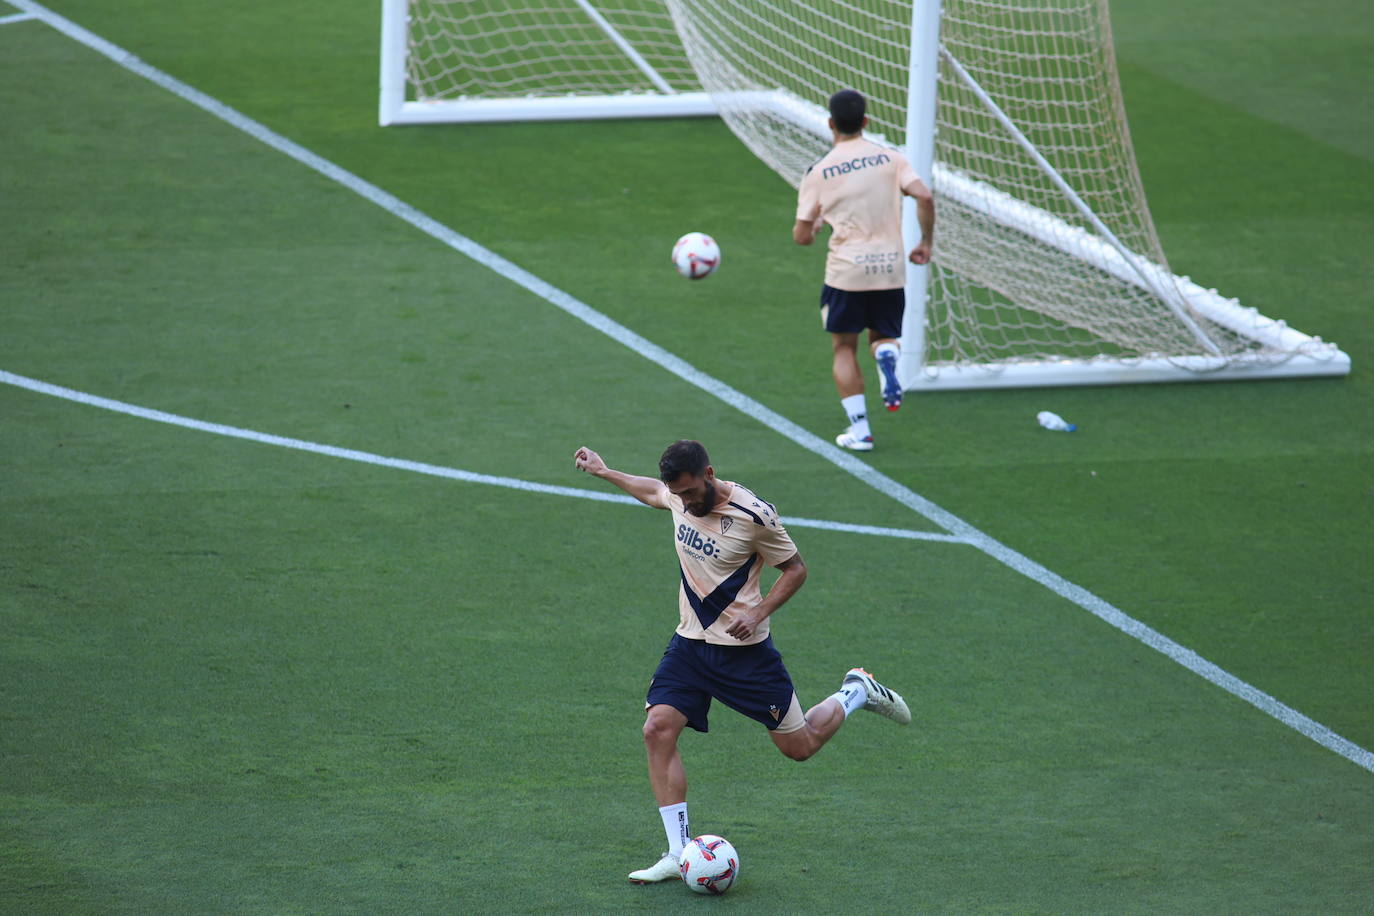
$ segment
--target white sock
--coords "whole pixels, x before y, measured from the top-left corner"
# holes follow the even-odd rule
[[[878,345],[873,352],[875,358],[882,356],[885,352],[891,352],[894,358],[900,358],[900,347],[896,344],[891,342],[887,342]]]
[[[871,435],[867,413],[865,395],[861,393],[840,399],[841,404],[850,422],[850,431],[857,437],[862,439]]]
[[[678,804],[663,806],[658,809],[662,819],[669,845],[669,854],[676,858],[680,855],[687,841],[691,838],[687,813],[687,803],[683,802]]]
[[[844,711],[846,718],[854,711],[864,707],[868,698],[866,687],[861,682],[851,681],[844,684],[831,698],[839,702]]]

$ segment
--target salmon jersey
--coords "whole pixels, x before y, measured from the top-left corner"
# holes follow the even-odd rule
[[[918,177],[902,153],[860,137],[840,142],[808,170],[799,187],[797,220],[814,223],[821,216],[831,227],[825,284],[844,291],[895,289],[906,285],[906,260],[901,228],[901,198]]]
[[[742,641],[725,633],[738,614],[762,602],[759,578],[763,565],[778,566],[798,552],[780,520],[774,507],[739,484],[718,483],[719,487],[732,486],[729,501],[702,518],[685,511],[681,498],[669,493],[668,502],[674,525],[676,550],[680,561],[681,581],[679,596],[680,621],[676,632],[685,638],[732,646],[751,645],[764,641],[769,635],[769,622],[766,618],[748,640]]]

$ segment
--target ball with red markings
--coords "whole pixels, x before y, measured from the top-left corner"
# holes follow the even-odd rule
[[[673,247],[672,260],[676,269],[681,275],[690,279],[700,279],[710,275],[718,268],[721,260],[720,248],[713,238],[701,232],[690,232],[680,238]]]
[[[733,845],[720,836],[706,834],[688,841],[679,859],[679,871],[688,888],[697,893],[713,895],[725,894],[739,877],[739,856]]]

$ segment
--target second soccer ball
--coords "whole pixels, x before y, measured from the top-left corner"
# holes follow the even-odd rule
[[[672,260],[675,267],[681,275],[690,279],[701,279],[713,273],[720,265],[721,253],[718,244],[709,236],[700,232],[690,232],[680,238],[673,247]]]

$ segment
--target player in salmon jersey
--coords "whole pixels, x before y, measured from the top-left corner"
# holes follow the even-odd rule
[[[648,883],[680,877],[676,862],[690,836],[686,803],[687,781],[677,742],[685,726],[705,733],[712,698],[763,724],[780,752],[798,762],[812,756],[836,733],[850,713],[863,707],[906,725],[912,720],[905,700],[857,667],[847,672],[838,691],[803,714],[790,677],[769,635],[769,617],[799,590],[807,576],[806,567],[774,507],[742,485],[718,479],[704,447],[694,440],[680,440],[667,448],[659,461],[659,478],[634,476],[609,468],[596,452],[584,447],[574,453],[575,468],[608,481],[650,507],[670,510],[681,575],[678,625],[652,679],[646,699],[647,716],[643,730],[650,780],[670,849],[652,866],[629,873],[631,882]],[[766,596],[761,593],[758,576],[765,562],[782,572]]]
[[[880,371],[884,404],[890,412],[899,409],[903,394],[896,370],[905,301],[906,260],[919,265],[930,262],[936,214],[931,193],[902,153],[865,139],[866,101],[856,90],[841,90],[829,99],[834,147],[808,170],[800,185],[793,238],[800,245],[811,245],[823,223],[832,228],[821,300],[822,324],[832,334],[834,379],[850,426],[836,438],[837,445],[864,452],[874,447],[857,353],[858,335],[867,328],[870,347]],[[901,199],[904,194],[915,198],[922,239],[905,257],[901,229]]]

